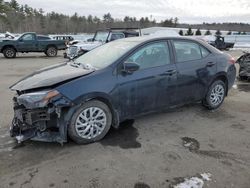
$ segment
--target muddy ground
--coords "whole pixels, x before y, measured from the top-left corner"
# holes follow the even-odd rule
[[[107,188],[116,187],[133,187],[137,188],[170,187],[186,179],[202,173],[211,173],[211,181],[206,181],[204,187],[221,188],[235,187],[240,188],[250,188],[250,83],[244,82],[236,82],[236,86],[232,89],[221,108],[215,111],[208,111],[199,104],[193,104],[169,111],[151,115],[123,123],[120,129],[111,131],[101,142],[92,144],[79,146],[71,142],[67,143],[63,147],[55,143],[27,142],[22,147],[14,148],[15,144],[8,134],[8,129],[13,115],[12,108],[12,97],[14,93],[7,89],[10,85],[27,74],[42,67],[64,61],[63,57],[48,58],[41,54],[26,54],[12,60],[8,60],[0,56],[0,99],[1,103],[0,112],[0,187],[28,187],[40,188],[49,187],[87,187],[94,188],[103,187]],[[241,52],[229,52],[237,58]]]

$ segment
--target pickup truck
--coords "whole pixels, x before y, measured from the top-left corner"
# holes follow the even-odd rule
[[[78,43],[73,45],[70,45],[67,49],[67,50],[64,54],[65,59],[66,58],[73,59],[82,55],[87,52],[104,44],[115,40],[124,38],[141,36],[141,30],[138,28],[109,28],[107,29],[97,30],[93,38],[88,40],[85,42]]]
[[[65,50],[66,48],[65,41],[61,40],[52,40],[49,38],[44,37],[36,34],[36,33],[31,32],[29,33],[25,33],[20,36],[20,37],[12,39],[0,39],[0,51],[5,57],[6,58],[15,58],[17,52],[25,53],[32,52],[43,52],[49,57],[53,57],[57,55],[58,50]]]

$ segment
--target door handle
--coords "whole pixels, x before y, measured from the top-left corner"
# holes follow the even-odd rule
[[[177,73],[177,72],[174,68],[173,70],[169,70],[165,72],[164,71],[164,75],[172,76],[172,75]]]
[[[208,62],[206,66],[209,67],[211,67],[215,65],[217,63],[213,62]]]

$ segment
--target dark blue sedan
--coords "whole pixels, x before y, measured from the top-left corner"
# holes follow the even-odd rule
[[[138,116],[189,103],[201,101],[203,105],[209,109],[215,109],[219,107],[233,84],[236,76],[235,62],[232,57],[201,41],[183,37],[154,38],[150,37],[137,37],[114,41],[97,48],[70,62],[56,65],[40,70],[28,76],[11,86],[11,90],[16,90],[17,94],[13,99],[15,113],[11,128],[11,136],[15,138],[20,142],[30,139],[44,141],[55,141],[61,143],[67,142],[68,136],[79,144],[88,143],[100,140],[107,134],[111,126],[118,127],[121,121],[132,119]]]

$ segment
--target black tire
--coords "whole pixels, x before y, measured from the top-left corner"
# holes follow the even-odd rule
[[[68,134],[71,139],[78,144],[86,144],[98,141],[100,140],[106,135],[110,128],[112,123],[112,114],[108,106],[104,103],[100,101],[96,100],[92,100],[85,103],[78,108],[73,115],[68,128]],[[106,118],[106,124],[101,132],[94,138],[84,138],[78,134],[81,134],[77,132],[76,124],[77,120],[81,119],[81,123],[84,123],[82,122],[83,120],[85,124],[90,122],[88,121],[90,120],[86,121],[82,118],[80,118],[80,115],[85,111],[83,110],[87,110],[90,108],[98,108],[102,110],[105,114]],[[79,131],[82,131],[89,130],[89,132],[87,131],[86,133],[90,133],[90,130],[91,129],[93,130],[92,126],[88,124],[87,124],[84,129]],[[91,126],[91,128],[86,128],[87,127],[88,127]]]
[[[49,46],[46,51],[45,54],[49,57],[53,57],[57,56],[57,48],[53,46]]]
[[[15,58],[16,56],[16,50],[12,47],[8,47],[3,50],[3,54],[5,58]]]
[[[226,87],[225,83],[221,80],[215,80],[210,86],[207,93],[205,98],[202,102],[203,105],[210,110],[213,110],[219,108],[222,104],[224,100],[226,93]],[[218,92],[219,95],[220,93],[222,94],[218,96],[218,100],[214,99],[217,98],[212,96],[214,96],[213,92],[215,92],[216,88],[219,88],[224,91]],[[215,102],[216,101],[218,102]]]

